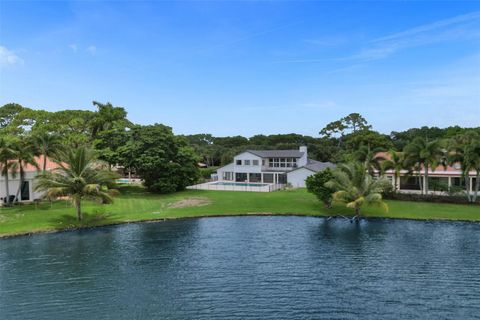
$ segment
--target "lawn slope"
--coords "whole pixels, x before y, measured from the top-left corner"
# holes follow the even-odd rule
[[[120,194],[113,204],[103,205],[93,202],[85,202],[83,208],[86,218],[80,223],[76,221],[74,209],[68,201],[59,201],[52,203],[47,202],[37,205],[24,205],[0,209],[0,237],[4,236],[61,230],[128,222],[192,217],[255,214],[289,214],[319,216],[351,215],[353,211],[340,204],[335,205],[333,209],[325,209],[315,197],[303,189],[280,191],[268,193],[213,191],[192,190],[166,195],[160,195],[148,193],[142,187],[123,187]],[[442,204],[419,202],[393,201],[387,201],[389,208],[388,213],[377,207],[365,207],[364,214],[368,217],[455,220],[480,221],[480,206]]]

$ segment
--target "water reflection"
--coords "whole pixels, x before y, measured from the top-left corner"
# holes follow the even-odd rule
[[[83,319],[87,318],[144,319],[158,318],[171,319],[300,319],[316,318],[367,319],[450,318],[473,319],[479,314],[480,288],[480,224],[375,220],[351,223],[347,221],[292,217],[225,217],[126,225],[73,232],[0,240],[0,307],[2,319],[25,319],[35,315],[35,319]]]

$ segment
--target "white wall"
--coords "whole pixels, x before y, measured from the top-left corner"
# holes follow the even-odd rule
[[[305,168],[301,168],[287,173],[287,182],[291,184],[293,188],[304,188],[306,187],[305,182],[306,178],[316,173],[312,171]]]
[[[234,157],[234,162],[233,160],[234,168],[234,172],[245,173],[260,173],[262,168],[262,158],[251,153],[247,152],[244,152]],[[236,165],[236,160],[242,160],[242,165]],[[244,160],[250,160],[250,165],[244,165]],[[253,160],[257,160],[258,161],[258,165],[253,166],[255,165],[252,164]]]
[[[34,199],[38,199],[42,197],[43,193],[34,191],[35,181],[36,172],[26,172],[24,180],[29,181],[30,197],[29,201],[33,201]],[[9,195],[16,195],[19,185],[20,181],[18,175],[14,178],[9,174]],[[0,198],[5,198],[6,194],[5,177],[1,176],[0,179]],[[19,196],[20,198],[20,193]]]
[[[234,167],[233,163],[232,163],[218,169],[217,170],[218,180],[223,180],[223,173],[226,172],[234,172]]]

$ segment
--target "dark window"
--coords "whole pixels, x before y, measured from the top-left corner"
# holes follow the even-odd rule
[[[407,177],[401,177],[400,180],[400,189],[403,190],[421,190],[421,181],[422,181],[421,177],[414,177],[411,176]]]
[[[249,177],[250,182],[261,182],[261,173],[251,173],[250,172]]]
[[[235,181],[238,182],[243,182],[247,181],[247,173],[236,173],[235,176]]]
[[[25,201],[26,200],[30,200],[30,194],[29,185],[29,181],[25,181],[22,183],[21,192],[21,200]]]
[[[252,163],[254,166],[258,166],[259,165],[259,161],[257,160],[253,160]]]
[[[244,164],[246,165],[250,165],[250,160],[244,160]]]
[[[448,178],[444,177],[429,177],[428,182],[429,180],[429,191],[448,191]]]
[[[236,160],[236,165],[242,165],[242,160]]]
[[[264,183],[274,183],[274,175],[269,173],[264,173],[266,174],[263,174]]]
[[[279,174],[278,177],[278,184],[286,184],[287,182],[287,175],[285,174]]]
[[[465,188],[465,179],[462,177],[453,177],[451,180],[452,186],[454,187],[458,187]]]

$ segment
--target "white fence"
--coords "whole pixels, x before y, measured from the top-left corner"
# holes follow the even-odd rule
[[[116,182],[122,184],[130,184],[137,185],[142,184],[143,181],[141,179],[135,178],[130,178],[132,179],[126,178],[119,178],[121,179],[117,179]]]
[[[187,189],[198,190],[204,190],[227,191],[235,191],[258,192],[270,192],[282,189],[285,185],[277,184],[255,185],[242,185],[238,184],[236,185],[232,183],[231,185],[218,184],[218,182],[208,182],[204,183],[195,185],[187,187]]]

